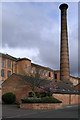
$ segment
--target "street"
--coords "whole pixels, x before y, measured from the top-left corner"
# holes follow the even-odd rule
[[[71,106],[66,106],[66,107],[54,110],[35,110],[25,109],[21,109],[16,105],[2,105],[2,117],[5,118],[79,118],[80,116],[79,117],[80,106],[74,105],[73,107]]]

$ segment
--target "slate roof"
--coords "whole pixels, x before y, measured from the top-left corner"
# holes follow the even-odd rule
[[[80,94],[78,92],[73,85],[69,84],[66,84],[66,83],[62,81],[56,82],[53,80],[54,81],[45,79],[38,78],[37,77],[38,81],[35,85],[39,88],[40,88],[40,86],[46,85],[46,86],[52,82],[54,83],[52,84],[57,83],[55,84],[59,87],[57,87],[57,91],[54,93],[58,93],[63,94],[61,93],[66,94],[75,94],[73,93],[78,94]],[[25,76],[18,74],[13,73],[15,74],[15,75],[20,77],[24,80],[22,81],[26,80],[26,82],[33,85],[36,79],[37,78],[35,78],[31,76]],[[4,85],[5,80],[3,83]]]

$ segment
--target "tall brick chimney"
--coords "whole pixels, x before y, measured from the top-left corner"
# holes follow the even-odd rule
[[[65,81],[63,82],[68,82],[70,76],[69,75],[69,56],[68,45],[68,41],[67,26],[67,11],[68,5],[66,4],[61,4],[59,8],[60,8],[61,12],[61,41],[60,56],[60,80]]]

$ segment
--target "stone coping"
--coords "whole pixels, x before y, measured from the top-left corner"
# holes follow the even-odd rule
[[[68,92],[55,92],[52,94],[67,94],[76,95],[80,95],[80,92],[76,93]]]
[[[63,104],[61,103],[21,103],[20,106],[20,108],[29,109],[54,109],[61,108]]]

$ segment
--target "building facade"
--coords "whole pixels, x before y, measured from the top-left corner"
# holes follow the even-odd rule
[[[8,77],[14,73],[18,74],[31,76],[31,74],[34,78],[36,75],[38,71],[40,78],[44,79],[48,79],[58,81],[60,80],[60,73],[59,69],[58,71],[55,71],[47,67],[42,66],[32,63],[31,64],[31,60],[27,58],[16,58],[11,56],[7,54],[0,53],[0,77],[1,75],[0,80],[2,84]]]
[[[34,78],[38,72],[39,77],[43,79],[52,80],[56,81],[56,82],[60,81],[60,70],[58,70],[56,71],[50,68],[42,66],[37,64],[31,63],[31,60],[27,58],[16,58],[7,54],[0,53],[0,77],[1,75],[0,80],[1,84],[9,77],[14,73],[18,74],[23,75],[31,76],[31,74]],[[78,83],[78,77],[76,80],[74,76],[73,78],[71,75],[70,80],[73,84],[73,85],[77,85]]]

